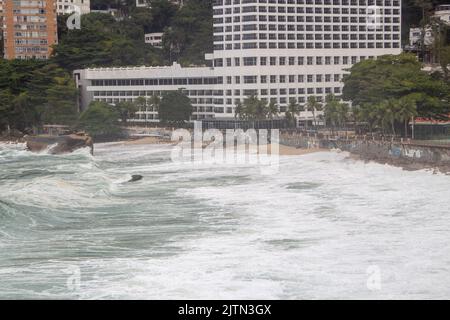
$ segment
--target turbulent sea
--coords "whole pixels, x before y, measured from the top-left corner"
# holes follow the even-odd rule
[[[278,174],[262,175],[259,168],[242,165],[233,167],[222,165],[183,165],[170,161],[170,146],[97,144],[94,157],[86,149],[67,155],[32,154],[24,150],[24,146],[0,144],[0,299],[62,299],[283,299],[354,298],[359,299],[450,298],[450,177],[426,171],[408,172],[396,167],[350,160],[345,153],[326,152],[297,156],[281,156]],[[133,174],[143,175],[143,180],[127,184]]]

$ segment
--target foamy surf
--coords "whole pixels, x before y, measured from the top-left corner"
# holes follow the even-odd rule
[[[171,146],[97,144],[93,158],[87,150],[78,150],[73,154],[55,156],[31,153],[16,146],[0,146],[0,298],[60,298],[83,299],[137,298],[150,299],[194,299],[405,298],[444,298],[449,296],[450,245],[448,238],[450,218],[447,208],[450,196],[449,177],[421,171],[411,172],[385,165],[354,160],[345,153],[321,152],[299,156],[280,156],[279,173],[272,175],[262,175],[258,167],[175,163],[170,161]],[[368,288],[369,271],[374,269],[380,272],[380,288]],[[137,183],[126,183],[135,173],[145,177]],[[78,275],[79,282],[70,282]]]

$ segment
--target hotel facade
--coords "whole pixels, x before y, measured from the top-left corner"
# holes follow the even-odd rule
[[[277,103],[282,116],[291,100],[304,105],[310,95],[323,101],[326,95],[332,93],[339,97],[343,88],[342,77],[352,65],[364,59],[374,59],[378,56],[388,54],[399,54],[401,50],[401,2],[397,0],[214,0],[213,4],[214,52],[205,56],[210,63],[210,67],[194,67],[182,68],[179,64],[163,67],[99,68],[74,71],[80,90],[80,108],[85,109],[91,101],[102,101],[112,104],[124,101],[132,101],[140,96],[149,97],[173,90],[183,90],[190,98],[194,107],[192,120],[214,119],[219,120],[233,119],[236,105],[254,94],[263,100]],[[158,122],[156,110],[149,109],[138,113],[138,122]],[[300,122],[313,120],[311,112],[302,112],[299,118]]]
[[[51,54],[51,46],[57,43],[56,0],[0,0],[2,28],[3,32],[4,50],[4,59],[48,59]]]

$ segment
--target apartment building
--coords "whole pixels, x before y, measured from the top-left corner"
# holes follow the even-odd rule
[[[144,67],[134,68],[89,69],[76,71],[82,95],[81,107],[85,109],[90,101],[104,101],[112,104],[122,101],[132,101],[139,96],[149,97],[164,91],[181,89],[189,96],[194,107],[193,119],[233,119],[236,105],[247,97],[254,95],[268,102],[276,102],[282,115],[291,101],[305,105],[308,96],[315,96],[322,101],[327,94],[341,95],[343,85],[341,79],[351,65],[365,59],[375,59],[380,55],[400,53],[401,13],[401,4],[399,0],[215,0],[213,4],[214,52],[205,56],[213,67],[183,68],[176,64],[170,67],[148,68]],[[156,112],[141,115],[140,121],[157,121]],[[311,112],[303,112],[299,118],[300,122],[313,120]]]
[[[0,0],[0,5],[3,9],[2,16],[3,21],[4,55],[5,59],[47,59],[51,54],[51,46],[57,43],[56,0]]]
[[[60,15],[65,14],[69,14],[74,12],[78,12],[81,14],[85,14],[90,13],[90,0],[57,0],[57,14]]]

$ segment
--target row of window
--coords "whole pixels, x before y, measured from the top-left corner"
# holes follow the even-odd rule
[[[239,33],[249,31],[254,31],[273,32],[282,33],[287,31],[290,35],[291,31],[294,35],[298,32],[341,32],[339,31],[346,32],[368,32],[373,33],[377,31],[392,32],[400,32],[400,25],[383,25],[380,23],[374,23],[376,24],[364,25],[312,25],[305,25],[301,24],[297,25],[287,25],[268,24],[256,24],[242,25],[242,30],[240,25],[222,27],[224,26],[214,27],[214,34],[216,35],[220,33],[232,33],[234,32]]]
[[[332,93],[341,93],[341,86],[337,86],[335,87],[320,87],[294,88],[250,89],[240,89],[221,91],[221,95],[216,91],[214,95],[210,89],[209,96],[217,95],[221,97],[214,97],[206,98],[202,97],[198,98],[198,96],[208,96],[206,90],[197,91],[187,90],[183,92],[188,95],[194,104],[232,104],[232,98],[223,98],[225,92],[225,97],[229,97],[233,96],[238,97],[260,96],[264,97],[269,96],[290,96],[297,99],[298,98],[300,103],[305,97],[297,97],[297,95],[303,95],[320,94],[320,95]],[[121,97],[129,97],[121,99],[134,99],[132,97],[146,96],[149,97],[156,95],[160,96],[163,91],[94,91],[94,98],[105,97],[112,97],[116,98]],[[235,98],[234,101],[240,101],[241,98]]]
[[[306,4],[309,5],[323,5],[327,6],[331,5],[354,6],[388,6],[400,6],[400,0],[366,0],[302,0],[278,0],[280,1],[272,0],[243,0],[242,3],[238,0],[233,0],[233,4],[230,0],[221,1],[217,1],[213,0],[213,7],[228,6],[232,4],[235,6],[251,4],[279,4],[277,5],[284,4],[289,6],[302,5]]]
[[[305,22],[328,23],[372,23],[376,20],[377,23],[392,23],[396,24],[400,23],[400,17],[383,17],[379,15],[376,16],[349,17],[347,16],[314,16],[316,17],[310,16],[305,17],[303,16],[294,17],[296,16],[283,16],[273,17],[273,19],[267,19],[267,16],[250,15],[248,16],[243,16],[242,19],[238,16],[222,18],[213,18],[214,27],[215,26],[222,24],[240,23],[264,21],[262,22],[275,22],[292,24]]]
[[[323,49],[345,49],[350,48],[354,49],[359,48],[375,48],[379,49],[386,48],[400,48],[400,41],[396,42],[353,42],[349,43],[345,42],[305,42],[287,42],[289,43],[281,42],[272,42],[268,43],[264,42],[257,42],[226,44],[214,44],[214,50],[217,51],[227,50],[254,49]]]
[[[336,5],[349,6],[347,5],[355,6],[359,5],[360,6],[374,5],[381,6],[400,6],[400,0],[241,0],[213,0],[213,7],[246,4],[280,4],[295,5],[304,4],[327,5]]]
[[[171,85],[201,85],[208,84],[206,85],[221,84],[223,83],[223,77],[204,77],[206,78],[199,77],[196,78],[159,78],[151,79],[118,79],[96,80],[92,80],[92,86],[134,86]]]
[[[203,99],[191,98],[191,103],[195,104],[193,107],[193,113],[224,113],[225,110],[230,110],[226,113],[232,113],[235,105],[244,102],[246,98],[226,99]],[[266,103],[271,102],[276,104],[280,112],[284,112],[287,111],[286,105],[289,103],[296,103],[303,104],[307,101],[307,96],[293,97],[267,97],[267,94],[263,93],[262,94],[261,100]],[[313,95],[317,94],[316,99],[319,101],[323,101],[323,93],[330,94],[333,92],[338,95],[341,93],[340,87],[334,88],[316,88],[316,90],[311,90],[308,94]],[[103,101],[108,103],[131,102],[136,99],[130,98],[105,98],[95,97],[93,101]],[[139,116],[145,115],[156,114],[157,110],[154,108],[150,107],[145,110],[138,111]],[[200,106],[197,104],[205,104],[209,106]],[[227,105],[227,107],[222,107],[219,105]],[[215,106],[211,106],[212,103]]]
[[[264,57],[249,57],[221,58],[213,60],[216,67],[223,66],[225,60],[225,62],[227,67],[235,66],[238,67],[242,65],[245,66],[283,66],[290,65],[288,66],[301,65],[342,65],[354,64],[360,61],[368,59],[374,59],[374,56],[306,56],[308,57],[300,56],[296,57],[296,56],[285,57],[274,56],[268,57],[262,56]]]
[[[213,16],[228,15],[234,15],[244,13],[255,13],[292,14],[301,14],[305,13],[310,14],[325,14],[348,15],[370,15],[375,13],[371,7],[350,8],[312,7],[280,7],[252,6],[242,7],[236,7],[232,10],[231,8],[223,9],[213,9]],[[382,7],[376,9],[376,13],[380,15],[400,15],[400,9],[380,8]],[[271,15],[268,17],[274,19],[276,16]],[[285,18],[285,16],[277,16],[280,18]]]
[[[394,34],[387,33],[385,34],[367,34],[363,33],[359,34],[356,33],[352,34],[344,33],[346,34],[334,34],[326,33],[328,34],[315,33],[301,34],[303,33],[293,34],[268,34],[262,33],[258,34],[254,33],[250,33],[241,35],[237,34],[233,36],[232,35],[222,36],[214,36],[214,42],[249,40],[316,40],[318,41],[323,40],[400,40],[400,35],[396,33]]]

